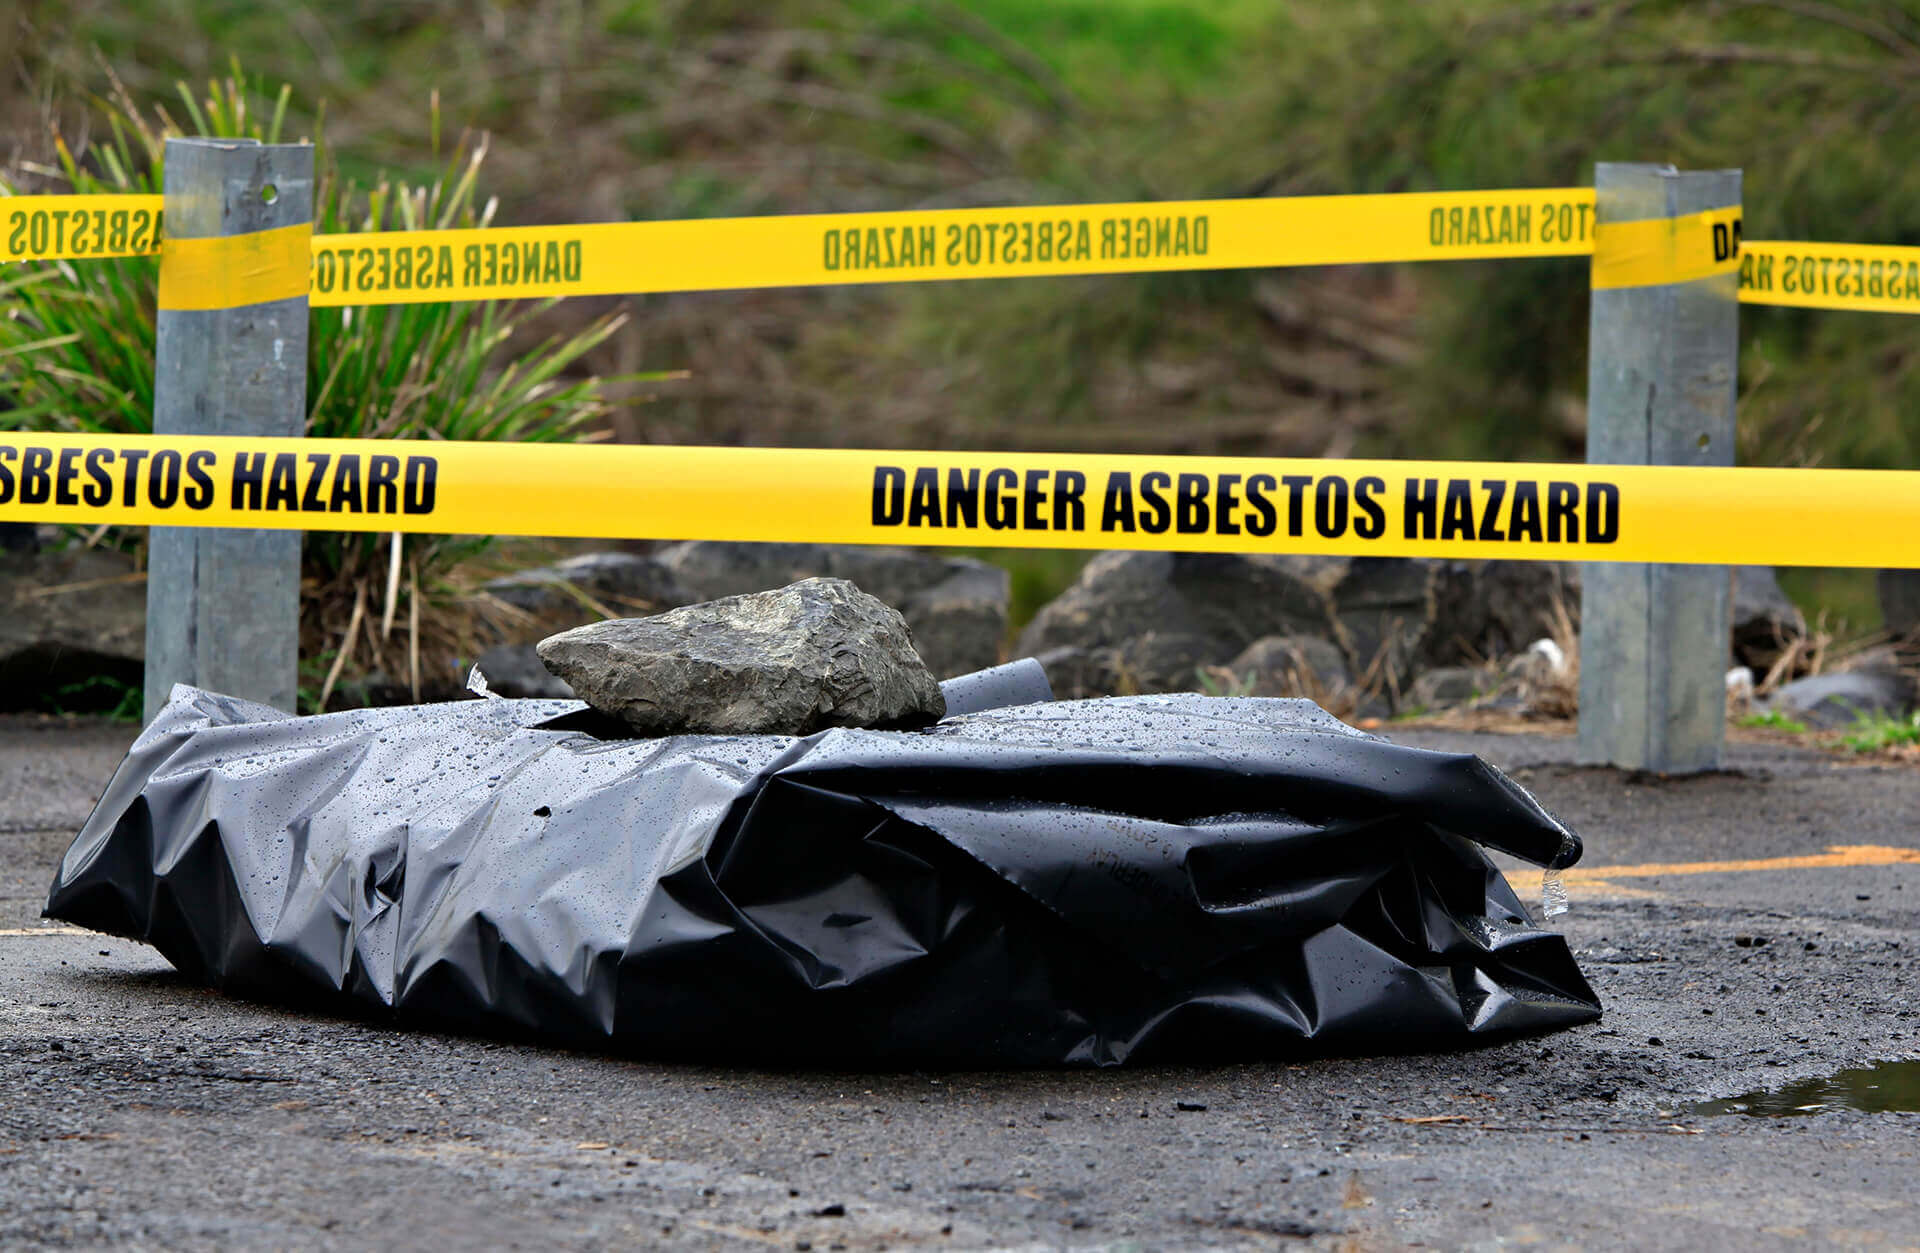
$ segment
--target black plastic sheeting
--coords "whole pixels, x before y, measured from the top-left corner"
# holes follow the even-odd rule
[[[836,1066],[1005,1066],[1269,1057],[1333,1050],[1434,1048],[1591,1021],[1601,1010],[1560,935],[1537,928],[1478,844],[1542,864],[1571,864],[1580,842],[1518,787],[1477,758],[1404,748],[1350,729],[1306,701],[1159,696],[1020,705],[950,718],[921,732],[834,729],[808,737],[596,738],[578,702],[491,699],[300,717],[185,687],[137,742],[59,868],[48,916],[153,944],[185,974],[233,991],[303,1004],[354,1005],[424,1027],[511,1034],[672,1057]]]

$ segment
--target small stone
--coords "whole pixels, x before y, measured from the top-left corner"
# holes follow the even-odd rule
[[[1230,662],[1228,667],[1236,678],[1248,684],[1256,696],[1291,696],[1338,692],[1348,687],[1351,681],[1344,656],[1338,647],[1326,639],[1307,634],[1265,636],[1253,642]]]
[[[1780,588],[1772,568],[1763,566],[1734,566],[1730,610],[1731,654],[1736,664],[1749,668],[1757,675],[1767,673],[1787,649],[1808,634],[1804,617]]]
[[[1861,717],[1904,716],[1914,700],[1914,682],[1894,666],[1866,666],[1850,671],[1818,675],[1781,686],[1765,704],[1767,711],[1776,711],[1820,729],[1844,729]]]
[[[1477,668],[1464,666],[1446,666],[1423,672],[1412,686],[1410,701],[1415,708],[1441,709],[1466,704],[1497,684],[1493,676]]]
[[[916,653],[909,628],[897,611],[842,579],[814,578],[775,591],[729,597],[642,619],[618,619],[587,625],[541,641],[540,659],[595,709],[619,719],[643,736],[689,733],[805,735],[831,726],[876,727],[918,725],[938,720],[946,710],[937,682]]]
[[[1076,678],[1107,684],[1106,691],[1119,694],[1196,690],[1203,667],[1224,666],[1260,637],[1271,635],[1325,635],[1331,626],[1325,594],[1310,578],[1317,559],[1262,555],[1107,552],[1089,562],[1074,585],[1042,609],[1021,634],[1013,655],[1041,658],[1056,692],[1065,697],[1099,693],[1098,687],[1083,692]],[[1104,675],[1093,665],[1061,665],[1066,649],[1082,655],[1072,660],[1108,663]]]

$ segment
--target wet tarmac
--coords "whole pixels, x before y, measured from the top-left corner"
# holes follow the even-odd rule
[[[1608,1009],[1595,1026],[1453,1054],[1304,1059],[1198,1069],[996,1073],[832,1073],[677,1066],[416,1031],[236,1000],[183,981],[145,947],[44,924],[36,914],[54,865],[131,734],[119,726],[0,718],[0,1247],[650,1247],[735,1249],[1600,1247],[1895,1248],[1920,1244],[1914,1187],[1920,1115],[1911,1111],[1920,1037],[1914,966],[1920,949],[1920,772],[1767,747],[1736,747],[1731,772],[1670,782],[1572,766],[1568,739],[1398,730],[1408,743],[1477,751],[1508,770],[1587,837],[1588,856],[1566,879],[1572,912],[1557,919]],[[1514,871],[1526,900],[1539,900],[1539,871]]]

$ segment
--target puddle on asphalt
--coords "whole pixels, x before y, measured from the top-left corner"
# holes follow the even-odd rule
[[[1802,1081],[1771,1092],[1758,1092],[1722,1100],[1698,1103],[1688,1108],[1695,1115],[1745,1115],[1759,1117],[1797,1117],[1847,1108],[1871,1112],[1920,1112],[1920,1061],[1882,1063],[1875,1066],[1842,1070],[1831,1076]]]

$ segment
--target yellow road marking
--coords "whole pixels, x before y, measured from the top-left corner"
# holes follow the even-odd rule
[[[0,938],[39,936],[86,936],[100,934],[82,928],[59,926],[46,927],[14,928],[0,928]]]
[[[1583,897],[1607,896],[1636,899],[1658,899],[1662,893],[1646,889],[1622,886],[1614,880],[1667,876],[1920,864],[1920,849],[1873,845],[1835,845],[1825,853],[1768,858],[1715,861],[1652,863],[1618,866],[1573,867],[1562,872],[1562,881],[1570,893]],[[1518,894],[1532,889],[1514,881],[1510,874],[1509,881]]]
[[[1722,861],[1651,863],[1624,866],[1572,867],[1563,872],[1563,880],[1569,884],[1605,879],[1777,870],[1920,864],[1920,849],[1872,845],[1831,845],[1825,854]]]

